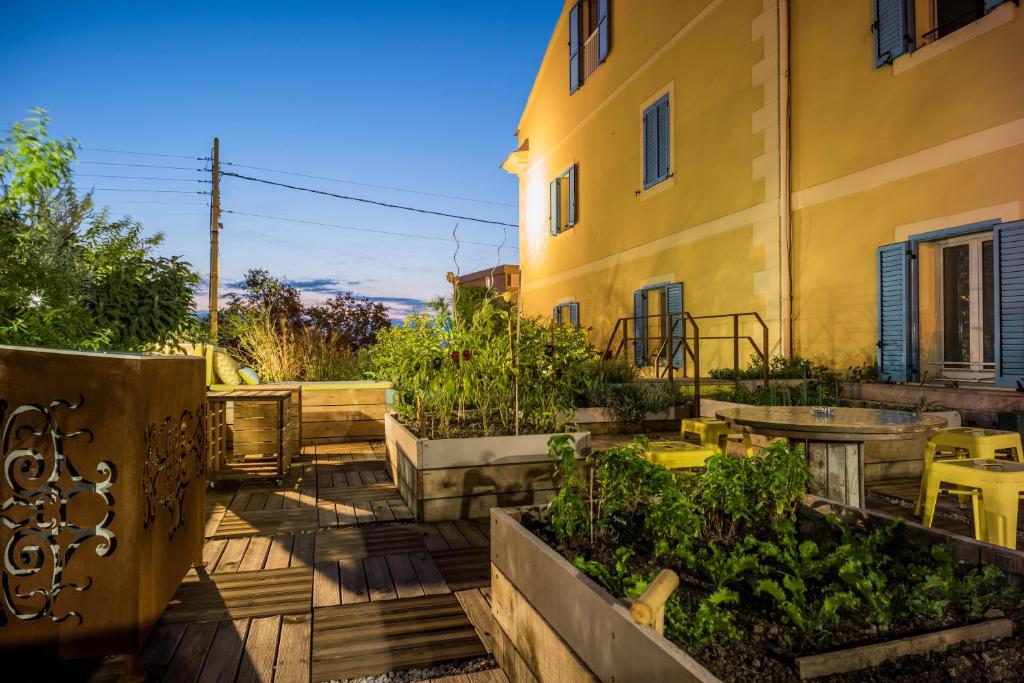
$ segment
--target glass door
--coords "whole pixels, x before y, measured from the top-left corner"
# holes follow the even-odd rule
[[[942,376],[952,379],[981,380],[992,378],[994,374],[994,315],[993,246],[991,232],[944,241],[939,246],[941,254],[939,261],[941,294],[940,315],[942,366]]]

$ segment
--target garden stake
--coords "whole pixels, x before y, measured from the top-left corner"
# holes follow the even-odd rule
[[[661,635],[664,631],[664,604],[679,584],[679,577],[673,570],[662,569],[641,596],[630,606],[630,613],[635,623],[645,626],[651,626]]]

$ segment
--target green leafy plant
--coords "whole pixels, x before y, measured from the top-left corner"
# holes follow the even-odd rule
[[[466,434],[503,434],[556,432],[574,413],[579,374],[585,373],[597,354],[587,339],[587,332],[570,325],[547,325],[538,318],[517,317],[514,312],[484,299],[471,316],[455,316],[447,312],[410,315],[402,326],[381,331],[371,352],[372,376],[392,382],[395,389],[394,408],[402,421],[412,426],[422,438],[449,438]]]
[[[580,467],[574,447],[575,439],[571,435],[562,434],[550,437],[548,441],[549,456],[552,460],[555,480],[559,483],[559,490],[548,506],[549,517],[552,530],[561,541],[569,541],[578,536],[589,523],[586,506],[584,502],[585,490],[584,483],[580,476]]]

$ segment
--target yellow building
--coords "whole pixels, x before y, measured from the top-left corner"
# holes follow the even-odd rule
[[[549,314],[571,304],[597,346],[628,352],[641,364],[664,365],[668,355],[663,340],[679,337],[684,310],[698,319],[703,368],[733,364],[733,341],[706,338],[733,335],[733,320],[702,317],[754,311],[767,323],[771,353],[795,353],[843,368],[882,358],[884,375],[895,379],[937,377],[1013,382],[1024,374],[1024,281],[1021,210],[1024,193],[1024,19],[1015,3],[995,0],[731,0],[587,0],[565,4],[516,130],[519,146],[502,165],[520,179],[521,304],[528,314]],[[750,315],[741,319],[741,333],[761,342],[761,330]]]

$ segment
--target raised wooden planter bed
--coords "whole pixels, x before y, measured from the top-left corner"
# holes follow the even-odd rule
[[[548,434],[448,439],[421,439],[400,423],[392,413],[385,416],[385,435],[389,467],[403,499],[420,521],[461,519],[487,516],[490,508],[547,503],[557,491],[548,454]],[[590,438],[589,432],[575,432],[577,458],[589,454]]]
[[[511,680],[544,682],[620,681],[719,681],[702,664],[649,627],[634,624],[627,606],[578,570],[519,522],[523,517],[540,515],[540,507],[491,510],[491,537],[492,613],[495,620],[495,657]],[[802,658],[795,662],[796,674],[805,678],[862,669],[911,654],[944,650],[965,641],[1004,638],[1012,632],[1012,623],[1005,619],[994,620]],[[993,564],[1012,575],[1013,582],[1024,582],[1024,554],[908,522],[897,531],[901,541],[922,549],[938,542],[951,541],[958,560],[971,565]],[[890,515],[843,506],[809,495],[798,514],[816,517],[833,512],[843,521],[873,527],[891,522]]]
[[[690,405],[680,405],[663,412],[650,412],[646,414],[644,420],[638,425],[628,425],[615,421],[611,416],[607,408],[601,407],[593,407],[577,408],[571,422],[581,430],[596,434],[642,433],[673,431],[679,431],[681,420],[690,416]]]
[[[390,382],[302,382],[303,403],[302,412],[302,445],[341,443],[351,441],[382,439],[384,435],[384,419],[389,407],[388,394],[391,388]]]

